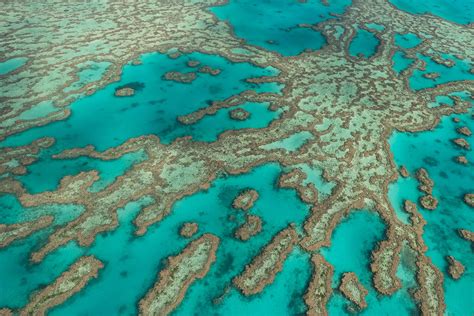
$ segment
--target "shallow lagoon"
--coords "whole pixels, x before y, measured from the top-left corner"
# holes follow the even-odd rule
[[[472,165],[474,158],[474,152],[460,149],[453,144],[450,140],[461,136],[455,132],[456,127],[467,126],[472,130],[474,129],[474,122],[470,117],[473,113],[471,108],[470,113],[443,118],[438,126],[432,131],[417,133],[395,133],[389,141],[397,164],[406,166],[410,173],[414,174],[418,168],[423,167],[427,169],[431,178],[435,181],[434,195],[439,201],[439,207],[434,211],[425,210],[418,204],[420,210],[427,223],[423,237],[428,247],[427,254],[444,274],[445,280],[444,287],[448,315],[472,315],[474,308],[472,303],[474,278],[474,256],[470,248],[470,243],[460,237],[457,233],[457,229],[463,228],[474,231],[474,215],[472,211],[461,199],[465,193],[474,191],[474,173]],[[392,203],[399,208],[404,199],[410,199],[416,203],[420,194],[417,189],[417,182],[410,179],[401,179],[393,185],[398,187],[395,193],[389,196]],[[445,258],[448,255],[452,255],[466,266],[466,271],[460,280],[455,281],[446,273],[447,265]],[[461,165],[455,162],[454,157],[463,153],[471,163],[467,166]],[[451,117],[457,117],[461,119],[461,123],[454,123]],[[467,138],[472,144],[474,140],[472,136]]]
[[[351,4],[351,0],[337,0],[329,1],[329,5],[325,5],[319,0],[298,1],[272,0],[255,1],[249,0],[234,0],[225,5],[211,8],[211,10],[218,18],[229,22],[237,36],[243,38],[250,44],[259,46],[286,56],[298,55],[306,49],[317,50],[322,48],[326,42],[325,38],[320,32],[304,27],[299,27],[298,24],[316,24],[334,17],[329,13],[342,14],[347,6]],[[250,25],[248,21],[255,21]]]
[[[13,58],[0,62],[0,75],[5,75],[19,68],[25,64],[28,60],[28,58],[24,57],[16,57],[18,58]]]
[[[58,160],[51,159],[52,155],[67,149],[92,145],[101,151],[119,145],[133,137],[152,134],[159,136],[162,143],[169,143],[179,137],[191,135],[194,140],[212,142],[224,131],[248,128],[262,128],[267,126],[281,114],[281,110],[271,111],[268,103],[255,103],[249,102],[236,106],[249,112],[251,117],[244,121],[236,121],[229,117],[229,109],[220,109],[216,114],[206,116],[195,124],[185,125],[177,121],[178,116],[187,114],[209,105],[214,101],[223,100],[231,96],[247,90],[279,93],[282,86],[273,82],[259,84],[249,83],[245,79],[263,76],[273,76],[279,73],[273,68],[260,68],[248,63],[233,63],[222,57],[197,53],[188,54],[173,60],[165,54],[152,53],[141,56],[141,65],[128,64],[124,68],[120,81],[110,84],[90,96],[86,96],[75,101],[70,107],[72,114],[65,120],[34,128],[8,138],[0,143],[1,147],[25,145],[41,137],[54,137],[56,142],[51,148],[41,151],[39,161],[28,167],[29,174],[17,177],[31,193],[55,189],[62,177],[93,169],[98,170],[103,184],[111,183],[115,177],[121,175],[133,164],[143,160],[139,154],[129,154],[117,160],[105,161],[89,158]],[[188,60],[198,60],[202,64],[222,71],[216,76],[199,73],[194,81],[189,84],[165,80],[163,77],[166,72],[173,71],[189,72],[199,70],[187,65]],[[137,89],[133,97],[114,97],[115,88],[130,84]],[[96,184],[95,189],[99,188],[100,184]],[[90,79],[97,77],[85,76]],[[44,180],[47,171],[48,177]]]
[[[161,222],[151,227],[145,236],[137,238],[133,236],[134,228],[131,222],[138,210],[140,203],[130,203],[125,209],[119,210],[120,224],[118,229],[110,233],[100,235],[91,248],[87,250],[73,246],[73,253],[80,252],[95,255],[107,264],[98,280],[93,282],[81,292],[53,311],[52,315],[76,315],[90,312],[106,314],[135,313],[137,301],[155,281],[157,273],[163,266],[163,259],[180,251],[190,241],[178,236],[179,229],[184,222],[191,221],[199,223],[199,233],[208,232],[215,234],[221,238],[216,261],[205,279],[196,281],[191,287],[183,302],[177,310],[176,314],[190,315],[203,308],[209,311],[223,311],[236,314],[243,308],[240,304],[248,304],[249,308],[274,304],[273,295],[281,296],[286,294],[286,285],[290,285],[298,295],[279,302],[278,308],[290,308],[294,305],[301,309],[302,298],[299,294],[305,290],[310,271],[308,255],[302,253],[296,249],[284,264],[287,271],[276,277],[276,283],[271,286],[261,295],[249,300],[235,291],[224,297],[222,304],[214,306],[211,301],[222,294],[226,286],[273,236],[291,222],[301,223],[308,214],[308,206],[299,201],[294,190],[279,189],[274,185],[282,169],[278,165],[270,164],[255,169],[247,174],[221,178],[215,181],[210,189],[186,198],[176,203],[171,214]],[[250,186],[259,192],[260,198],[249,212],[261,216],[264,222],[263,231],[258,235],[244,243],[233,238],[233,231],[243,220],[243,212],[232,209],[231,202],[238,192]],[[113,296],[114,300],[107,299],[107,305],[103,300]],[[235,220],[231,220],[228,216],[235,216]],[[141,202],[146,205],[146,199]]]
[[[360,56],[364,58],[369,58],[375,55],[377,51],[380,41],[373,33],[364,29],[358,28],[356,34],[353,38],[349,45],[349,52],[351,56],[356,57]]]
[[[414,70],[412,75],[409,80],[410,88],[416,91],[437,86],[443,84],[456,81],[467,80],[474,80],[474,74],[470,73],[472,62],[471,60],[461,60],[454,56],[446,54],[442,54],[443,59],[450,60],[455,64],[451,67],[437,63],[429,57],[421,54],[417,54],[418,58],[426,63],[426,69],[422,70],[418,69]],[[438,78],[432,79],[426,78],[422,75],[433,73],[439,74]]]
[[[390,0],[390,2],[400,9],[413,14],[431,14],[456,23],[463,24],[468,24],[474,22],[474,0],[453,0],[449,1],[441,0],[432,0],[428,1],[420,0]]]
[[[151,53],[141,56],[141,65],[128,64],[124,68],[120,81],[110,84],[91,95],[79,99],[70,106],[72,114],[68,119],[32,129],[8,138],[0,144],[2,147],[25,145],[41,137],[50,136],[56,138],[55,149],[61,150],[89,145],[93,145],[101,151],[121,144],[132,137],[153,134],[159,136],[162,142],[169,143],[179,136],[184,136],[190,129],[176,120],[178,116],[188,114],[206,106],[215,101],[220,101],[247,90],[254,90],[258,92],[279,92],[282,87],[278,84],[272,82],[259,84],[249,83],[245,79],[263,76],[274,76],[279,73],[273,68],[260,68],[248,63],[233,63],[223,57],[198,53],[187,54],[173,60],[165,54]],[[164,74],[171,71],[190,72],[198,70],[185,64],[190,60],[198,60],[203,65],[222,70],[219,75],[213,76],[209,74],[197,73],[197,78],[190,84],[164,80]],[[133,97],[114,97],[115,90],[123,86],[133,86],[136,91]],[[208,136],[211,131],[206,131],[202,141],[213,141],[218,133]]]
[[[328,303],[328,313],[331,315],[351,314],[347,311],[347,306],[351,304],[337,289],[339,286],[342,274],[346,272],[355,272],[363,285],[369,292],[367,298],[368,307],[362,311],[362,315],[399,315],[401,314],[408,315],[416,309],[413,301],[408,293],[408,288],[412,286],[413,282],[413,273],[406,266],[400,265],[397,275],[401,278],[403,287],[391,296],[380,296],[372,285],[372,274],[370,270],[370,259],[371,252],[375,247],[378,242],[384,240],[385,226],[383,222],[376,213],[365,210],[358,210],[353,212],[338,225],[333,234],[330,247],[322,249],[322,253],[326,260],[334,266],[334,274],[332,284],[334,291],[332,296]]]

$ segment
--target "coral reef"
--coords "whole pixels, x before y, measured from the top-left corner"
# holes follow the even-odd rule
[[[242,273],[233,279],[234,284],[245,296],[254,295],[262,291],[268,284],[272,283],[277,273],[281,271],[284,262],[287,257],[299,239],[294,227],[290,226],[277,234],[270,243],[265,246],[258,256],[253,259],[251,263],[247,265]]]
[[[354,272],[343,273],[340,284],[339,289],[344,296],[352,302],[357,305],[359,309],[363,309],[367,307],[366,297],[368,293],[368,290],[364,288],[364,287],[360,282]]]
[[[92,278],[97,278],[99,270],[103,268],[102,262],[92,256],[89,256],[81,258],[72,265],[68,270],[63,273],[51,284],[40,290],[33,295],[27,305],[20,311],[19,315],[45,315],[48,310],[56,306],[61,304],[76,293],[80,291]]]
[[[207,273],[211,265],[216,259],[215,255],[220,241],[216,236],[209,234],[204,235],[188,244],[184,250],[179,255],[168,258],[167,266],[159,273],[158,280],[153,286],[139,302],[139,311],[140,315],[168,315],[181,303],[190,285],[197,279],[202,279]]]
[[[330,263],[328,263],[320,254],[314,254],[312,257],[313,272],[311,280],[306,293],[304,297],[306,305],[308,306],[307,314],[310,316],[323,315],[327,315],[326,305],[333,291],[331,285],[331,281],[333,276],[334,270]]]
[[[464,202],[468,205],[472,207],[474,207],[474,193],[467,193],[466,195],[465,193],[463,200],[464,198]]]
[[[190,83],[194,81],[197,77],[195,72],[190,72],[184,73],[173,71],[174,72],[169,72],[165,73],[164,78],[167,80],[183,83]]]
[[[199,228],[197,223],[184,223],[181,228],[180,230],[180,234],[182,237],[189,238],[193,236],[193,235],[197,233],[198,229]]]
[[[243,241],[245,241],[249,239],[262,231],[262,221],[260,217],[255,215],[251,215],[247,214],[246,217],[245,223],[243,224],[235,231],[234,236],[239,239]]]
[[[118,97],[129,97],[134,95],[135,94],[135,90],[133,88],[129,87],[125,87],[123,88],[117,89],[114,94]]]
[[[44,216],[39,219],[27,222],[15,224],[6,225],[4,224],[0,224],[0,248],[7,247],[11,243],[16,240],[24,238],[39,230],[49,226],[53,223],[55,217],[49,216]]]
[[[457,260],[452,256],[447,256],[446,259],[448,263],[448,272],[451,277],[456,280],[460,278],[463,274],[465,270],[465,268],[463,264]]]
[[[238,109],[234,109],[229,112],[229,117],[234,120],[241,121],[243,121],[249,118],[250,117],[250,113],[247,111],[241,108],[236,108]]]
[[[252,189],[246,189],[239,193],[239,194],[234,200],[231,205],[236,209],[240,209],[246,211],[253,207],[254,203],[256,202],[259,197],[259,195],[257,191]]]

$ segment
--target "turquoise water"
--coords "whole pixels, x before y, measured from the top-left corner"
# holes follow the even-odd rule
[[[436,107],[442,105],[446,105],[453,106],[454,104],[454,99],[451,97],[458,97],[465,101],[471,101],[470,97],[471,95],[469,91],[459,91],[457,92],[450,93],[447,95],[443,95],[437,96],[435,97],[435,101],[429,104],[428,106],[431,107]]]
[[[272,68],[259,68],[248,63],[232,63],[223,57],[194,53],[173,60],[164,54],[153,53],[142,56],[142,65],[125,65],[120,81],[109,85],[90,96],[83,97],[70,105],[72,113],[68,119],[37,127],[7,138],[0,146],[11,146],[26,145],[39,138],[47,136],[56,138],[55,145],[41,152],[39,161],[28,167],[28,175],[16,177],[32,192],[40,192],[55,189],[62,177],[93,169],[98,170],[101,176],[101,182],[94,185],[94,191],[103,188],[135,163],[143,160],[143,154],[129,154],[117,160],[102,161],[85,157],[67,160],[52,160],[51,156],[66,149],[93,145],[99,150],[105,150],[118,145],[133,137],[152,134],[158,135],[163,143],[168,143],[179,137],[190,135],[196,140],[210,142],[216,140],[219,134],[228,130],[266,127],[281,114],[281,110],[271,111],[268,103],[245,103],[237,106],[250,112],[249,120],[241,121],[232,120],[229,116],[229,109],[221,109],[214,115],[207,116],[193,125],[183,125],[176,120],[178,116],[187,114],[209,105],[214,101],[221,100],[247,90],[255,90],[259,92],[280,92],[281,85],[273,83],[252,84],[244,80],[249,78],[276,75],[277,71]],[[190,84],[186,84],[165,80],[161,77],[168,71],[188,72],[195,70],[186,65],[187,60],[199,60],[201,64],[221,69],[221,73],[216,76],[198,73],[196,80]],[[136,88],[136,94],[132,97],[114,97],[115,88],[130,84]],[[36,117],[51,109],[52,104],[44,103],[45,110],[36,110],[24,118]],[[92,63],[95,75],[102,68]],[[99,78],[89,75],[87,80]]]
[[[385,28],[385,26],[381,25],[382,24],[370,23],[366,23],[365,26],[370,29],[377,30],[375,31],[382,32]]]
[[[396,133],[390,138],[390,143],[397,165],[405,165],[412,175],[418,168],[423,167],[427,169],[431,177],[435,181],[434,196],[439,200],[439,207],[434,211],[427,211],[418,206],[427,223],[423,237],[428,247],[427,255],[432,259],[434,263],[443,273],[445,277],[445,295],[448,315],[472,315],[474,311],[474,305],[472,299],[474,295],[474,256],[469,242],[459,237],[456,230],[462,228],[474,231],[474,212],[461,200],[465,192],[474,192],[474,170],[471,165],[474,160],[474,152],[461,149],[452,144],[451,139],[461,136],[454,130],[461,126],[468,126],[472,131],[474,127],[474,122],[470,117],[473,113],[472,108],[470,113],[443,118],[438,126],[432,131],[417,133]],[[400,179],[394,185],[399,187],[398,194],[389,195],[391,202],[396,206],[400,205],[405,198],[416,202],[420,194],[417,189],[417,182],[411,179]],[[452,255],[466,266],[466,271],[459,281],[452,280],[446,272],[447,266],[445,259],[446,255]],[[454,157],[461,154],[465,155],[470,162],[469,166],[460,165],[454,161]],[[451,120],[454,116],[461,119],[461,123],[455,123]],[[473,145],[474,137],[465,137]]]
[[[396,33],[398,34],[395,34],[395,44],[400,47],[404,49],[410,49],[415,47],[419,45],[422,41],[417,35],[413,33],[400,34]]]
[[[20,275],[28,281],[28,288],[24,287],[19,281],[8,283],[8,297],[3,298],[2,305],[19,307],[25,304],[28,293],[57,276],[80,255],[93,254],[105,263],[105,267],[100,273],[99,279],[93,281],[81,292],[53,310],[52,315],[81,315],[90,313],[107,315],[120,314],[135,314],[137,302],[155,281],[157,273],[163,266],[163,259],[180,251],[190,241],[178,236],[179,229],[184,222],[193,221],[199,224],[199,234],[209,232],[221,237],[217,258],[206,278],[193,284],[176,314],[190,315],[201,309],[217,312],[221,310],[237,315],[241,309],[262,308],[272,305],[283,314],[304,310],[301,293],[306,289],[310,271],[309,255],[295,249],[285,263],[285,270],[277,276],[275,282],[261,294],[249,299],[234,291],[225,296],[221,304],[213,305],[211,301],[222,294],[226,286],[276,233],[292,222],[302,223],[308,213],[308,206],[300,201],[294,190],[279,189],[275,184],[282,170],[277,164],[269,164],[257,168],[244,175],[224,177],[214,181],[210,189],[183,199],[176,203],[170,215],[161,222],[151,227],[145,236],[135,237],[132,221],[141,207],[150,202],[147,198],[131,203],[118,211],[120,226],[115,231],[99,235],[90,249],[82,249],[72,242],[47,256],[41,264],[30,267],[24,266],[29,251],[44,239],[46,232],[41,236],[33,236],[0,252],[12,264],[0,265],[0,276],[14,272],[7,280],[13,279]],[[244,221],[243,212],[231,208],[232,201],[238,192],[250,186],[259,192],[260,197],[249,212],[263,218],[263,231],[245,243],[233,238],[233,231]],[[274,302],[275,297],[281,298],[278,303]]]
[[[407,69],[413,64],[414,60],[410,58],[407,58],[404,52],[400,51],[396,51],[392,57],[393,69],[399,74],[403,71]]]
[[[30,129],[22,133],[9,137],[0,146],[15,146],[27,144],[40,137],[49,136],[56,138],[55,148],[62,149],[94,145],[99,150],[104,150],[118,145],[133,137],[152,134],[158,135],[163,143],[169,143],[177,137],[193,131],[198,140],[209,141],[214,140],[217,132],[207,125],[201,124],[199,129],[192,130],[176,120],[178,116],[188,114],[206,106],[214,101],[223,100],[231,96],[247,90],[255,90],[259,92],[278,92],[282,87],[275,83],[264,83],[260,84],[248,83],[245,79],[262,76],[272,76],[278,74],[274,68],[260,68],[248,63],[233,63],[222,57],[197,53],[188,54],[176,59],[169,58],[166,54],[152,53],[141,56],[142,65],[125,65],[120,81],[110,84],[90,96],[83,97],[70,105],[72,113],[67,120],[55,122],[44,126]],[[186,84],[165,80],[161,77],[168,71],[190,72],[196,69],[186,66],[187,60],[199,60],[201,64],[221,69],[221,73],[216,76],[198,73],[197,79],[190,84]],[[115,88],[129,85],[135,87],[136,93],[131,97],[114,97]],[[264,119],[264,126],[268,120],[265,115]],[[234,125],[227,123],[229,129]],[[199,139],[199,135],[204,135],[203,139]],[[213,117],[220,119],[218,115]]]
[[[272,0],[255,1],[249,0],[234,0],[225,5],[211,8],[211,10],[218,18],[229,22],[237,36],[244,39],[250,44],[259,46],[286,56],[298,55],[306,49],[317,50],[325,46],[326,40],[320,32],[307,28],[298,27],[299,24],[316,24],[334,17],[329,13],[342,14],[347,6],[351,4],[351,0],[336,0],[328,1],[329,5],[325,6],[321,1],[317,0],[300,1]]]
[[[57,111],[58,110],[54,105],[52,101],[43,101],[32,107],[32,108],[21,113],[18,117],[19,120],[31,120],[41,118],[46,116],[53,112]]]
[[[86,157],[81,157],[73,159],[58,160],[54,159],[47,159],[41,160],[28,167],[28,174],[16,177],[25,185],[25,187],[30,193],[37,193],[56,189],[61,179],[66,175],[74,175],[83,171],[98,170],[100,179],[91,186],[90,191],[99,191],[111,183],[119,176],[123,174],[134,164],[146,160],[147,157],[143,150],[137,152],[127,153],[118,159],[112,160],[103,160]]]
[[[267,150],[278,149],[284,149],[285,151],[292,152],[302,147],[306,142],[314,137],[310,132],[306,131],[302,131],[291,135],[286,138],[277,141],[266,145],[262,146],[262,148]]]
[[[408,293],[408,287],[413,286],[413,272],[404,265],[400,265],[397,274],[402,280],[404,287],[391,296],[379,296],[377,292],[372,285],[372,274],[370,270],[370,254],[378,242],[384,239],[385,228],[384,224],[377,214],[366,210],[354,211],[342,222],[338,225],[333,234],[330,247],[322,249],[321,253],[334,267],[334,273],[332,285],[334,289],[338,288],[342,274],[346,272],[355,272],[362,284],[369,292],[366,298],[368,304],[367,308],[363,310],[362,314],[367,315],[408,315],[415,310],[415,305]],[[346,309],[346,305],[351,304],[337,291],[335,291],[328,303],[328,309],[329,315],[351,314]]]
[[[352,40],[349,45],[349,54],[354,57],[361,56],[365,58],[369,58],[373,56],[377,51],[380,41],[373,33],[363,29],[358,29],[356,35]]]
[[[79,89],[92,82],[100,80],[103,76],[111,64],[110,62],[93,62],[89,61],[78,65],[79,68],[80,66],[80,70],[77,74],[78,80],[70,85],[64,89],[64,92],[68,92],[73,91]]]
[[[426,14],[428,13],[443,18],[443,19],[461,24],[468,24],[474,22],[474,0],[452,0],[448,1],[444,0],[432,0],[428,1],[422,0],[390,0],[390,2],[400,9],[413,14]]]
[[[2,219],[2,223],[10,224],[34,220],[44,215],[51,215],[55,216],[53,227],[46,228],[35,233],[25,239],[14,242],[7,248],[0,249],[0,280],[3,280],[0,284],[0,306],[20,307],[26,304],[29,294],[34,290],[53,281],[71,264],[78,258],[79,252],[71,248],[70,246],[64,247],[49,256],[42,262],[38,265],[33,265],[29,264],[29,257],[32,250],[45,241],[48,235],[52,233],[55,227],[63,224],[74,219],[81,214],[84,208],[72,205],[46,205],[41,207],[29,208],[23,208],[15,197],[11,195],[2,195],[0,198],[0,214]]]
[[[5,75],[19,68],[25,64],[28,60],[28,58],[24,57],[16,57],[18,58],[14,58],[6,60],[2,62],[0,62],[0,75]]]
[[[444,59],[455,61],[454,67],[449,67],[436,63],[429,57],[421,54],[417,54],[418,58],[426,62],[426,69],[422,70],[416,69],[408,80],[411,88],[416,91],[437,86],[441,84],[463,80],[474,80],[474,74],[469,73],[473,63],[468,60],[461,60],[452,55],[444,54],[442,55]],[[433,79],[424,78],[422,74],[433,73],[440,73],[439,78]]]

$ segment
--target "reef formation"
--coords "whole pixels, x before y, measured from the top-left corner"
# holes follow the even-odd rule
[[[365,286],[353,271],[346,271],[339,284],[333,284],[334,268],[319,252],[330,245],[334,229],[354,210],[367,209],[377,213],[386,226],[385,235],[369,255],[373,287],[382,297],[392,297],[405,287],[398,272],[404,253],[410,253],[416,285],[409,295],[423,315],[445,315],[445,271],[462,282],[473,263],[457,261],[453,255],[446,258],[449,267],[443,270],[433,263],[423,234],[427,222],[422,211],[442,212],[435,182],[426,169],[409,170],[397,165],[388,140],[394,132],[417,133],[434,129],[445,115],[464,114],[472,122],[474,34],[473,24],[459,24],[433,14],[414,14],[402,10],[388,0],[352,1],[341,14],[330,13],[327,19],[298,23],[287,30],[319,32],[325,41],[321,48],[304,47],[295,55],[278,52],[278,40],[266,37],[264,47],[246,40],[238,28],[213,10],[233,4],[223,0],[182,0],[151,3],[52,1],[21,6],[6,1],[1,10],[6,22],[0,24],[1,61],[25,56],[28,60],[16,69],[0,76],[0,174],[0,192],[5,196],[13,196],[27,213],[45,207],[73,205],[83,208],[79,216],[58,224],[54,214],[8,222],[0,215],[0,250],[6,251],[42,231],[48,232],[27,252],[25,265],[40,266],[71,244],[87,250],[105,234],[114,234],[122,225],[120,211],[131,203],[146,200],[133,218],[133,238],[138,239],[161,226],[182,199],[209,190],[217,179],[244,174],[266,163],[277,163],[283,170],[274,183],[275,190],[292,190],[310,211],[303,223],[291,223],[268,237],[263,233],[270,228],[259,215],[259,203],[269,203],[251,184],[224,201],[236,211],[236,224],[227,238],[237,239],[242,247],[257,247],[240,271],[228,279],[221,301],[238,294],[252,297],[269,289],[297,250],[310,256],[312,268],[304,293],[298,293],[308,315],[325,315],[333,292],[340,291],[359,310],[372,307]],[[105,148],[92,144],[95,138],[116,136],[94,134],[94,126],[85,126],[81,133],[95,135],[83,147],[59,147],[59,141],[49,134],[21,143],[26,132],[75,118],[70,104],[84,102],[123,77],[127,67],[145,67],[139,57],[152,51],[175,63],[195,52],[224,59],[220,68],[192,58],[186,61],[187,70],[165,71],[158,79],[173,88],[183,107],[190,102],[178,87],[192,87],[202,79],[232,82],[226,67],[253,67],[267,74],[236,80],[242,86],[232,87],[230,95],[222,94],[222,86],[205,87],[210,91],[204,103],[179,113],[164,133],[137,135]],[[164,264],[155,263],[157,277],[153,285],[146,281],[135,310],[144,315],[177,313],[194,286],[214,275],[225,255],[219,246],[223,238],[201,229],[201,223],[184,222],[174,228],[181,242]],[[6,305],[2,313],[41,314],[63,303],[101,275],[109,266],[93,256],[81,256],[48,285],[37,289],[21,307]],[[113,162],[140,151],[146,157],[132,164],[101,189],[93,187],[107,175],[96,168],[84,169],[60,177],[55,187],[37,191],[26,179],[35,165],[44,161],[60,163],[89,158],[102,163]],[[407,221],[401,219],[389,198],[389,186],[400,177],[418,183],[418,195],[402,203]],[[452,158],[472,174],[471,150],[472,134],[470,127],[458,125],[450,142],[462,153]],[[131,102],[130,108],[141,106],[143,85],[129,82],[115,88],[104,102]],[[213,139],[195,140],[193,134],[200,124],[213,130],[212,118],[218,118],[230,125]],[[255,128],[251,120],[259,117],[250,108],[267,104],[267,111],[278,114],[266,124]],[[107,63],[102,75],[92,80],[80,77],[89,61]],[[351,43],[359,38],[375,38],[374,51],[352,53]],[[396,44],[395,35],[413,33],[421,39],[415,46],[403,49]],[[448,233],[472,244],[472,226],[458,228]],[[468,65],[458,80],[446,80],[442,69],[457,69],[457,64]],[[467,191],[453,198],[474,208],[474,193]],[[54,104],[53,111],[30,116],[42,101]],[[402,49],[405,59],[413,61],[397,72],[395,57]],[[185,128],[185,135],[167,139],[167,130]],[[304,10],[315,1],[291,1]],[[439,96],[449,96],[446,104],[431,106]],[[145,106],[155,106],[166,91],[159,90],[157,99]],[[318,1],[319,5],[330,6],[332,1]],[[465,90],[469,97],[452,95]],[[162,65],[152,64],[154,72]],[[65,137],[73,143],[74,135]],[[233,295],[229,288],[238,289]]]

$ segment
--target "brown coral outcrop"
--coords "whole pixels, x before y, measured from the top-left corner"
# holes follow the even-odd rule
[[[257,191],[253,189],[248,189],[241,191],[237,197],[233,200],[232,207],[236,209],[240,209],[246,211],[253,207],[254,203],[256,202],[259,197],[259,195]]]
[[[356,274],[352,272],[343,273],[340,284],[339,289],[344,296],[352,302],[357,305],[359,309],[363,309],[367,307],[366,296],[368,295],[368,291],[360,282]]]
[[[133,96],[135,94],[135,90],[133,88],[129,87],[125,87],[123,88],[117,89],[114,94],[117,97],[126,97]]]
[[[312,277],[304,297],[305,302],[308,307],[307,316],[315,316],[328,315],[326,305],[333,291],[331,285],[334,269],[331,264],[326,261],[320,254],[314,254],[311,259],[313,268]]]
[[[246,110],[241,108],[237,108],[230,111],[229,112],[229,117],[234,120],[241,121],[247,120],[250,116],[250,112],[246,111]]]
[[[462,138],[457,138],[452,140],[453,142],[453,143],[462,148],[468,150],[470,149],[470,145],[468,141],[466,139]]]
[[[474,207],[474,193],[467,193],[466,195],[465,193],[463,200],[464,198],[464,202],[468,205],[472,207]]]
[[[423,208],[430,210],[434,210],[436,209],[438,205],[438,201],[434,196],[430,195],[425,195],[421,197],[420,197],[419,201]]]
[[[32,221],[8,225],[0,224],[0,248],[6,247],[14,241],[20,239],[24,238],[39,230],[49,226],[53,223],[55,217],[46,215],[40,218]]]
[[[468,163],[467,157],[465,156],[457,156],[455,159],[456,162],[460,164],[467,165]]]
[[[202,279],[208,272],[211,265],[216,259],[215,255],[220,241],[218,237],[210,234],[204,234],[204,235],[188,244],[184,250],[176,256],[168,258],[166,267],[159,273],[158,280],[153,286],[139,302],[139,315],[168,315],[181,303],[190,285],[197,279]]]
[[[262,221],[260,217],[255,215],[246,215],[246,220],[244,224],[243,224],[235,231],[234,236],[239,239],[243,241],[245,241],[256,235],[261,232],[262,228]]]
[[[430,177],[427,170],[423,168],[419,168],[416,173],[416,177],[420,184],[418,187],[419,190],[431,196],[434,185],[434,182]]]
[[[460,134],[464,135],[465,136],[471,136],[472,134],[471,130],[466,126],[462,127],[460,127],[455,130]]]
[[[405,166],[401,166],[399,169],[399,172],[401,176],[405,178],[409,177],[410,174],[409,173]]]
[[[196,73],[195,72],[191,72],[183,73],[175,71],[171,71],[173,72],[168,72],[164,74],[164,79],[181,83],[190,83],[194,81],[197,77]]]
[[[242,273],[233,279],[234,284],[245,296],[254,295],[262,291],[267,285],[272,283],[277,273],[281,271],[284,261],[292,250],[294,245],[298,243],[298,236],[294,227],[290,226],[277,234],[270,243],[266,245],[259,255],[254,258],[251,263],[247,265]]]
[[[20,316],[33,315],[45,315],[48,310],[53,307],[61,304],[76,293],[80,291],[92,278],[97,278],[99,270],[103,268],[103,263],[91,255],[86,257],[82,257],[77,261],[73,265],[51,284],[41,289],[33,295],[28,303],[20,312]]]
[[[463,229],[459,229],[458,232],[459,235],[466,240],[473,242],[474,242],[474,232],[468,231],[470,230]]]
[[[198,231],[198,227],[199,228],[197,223],[184,223],[181,228],[180,230],[180,234],[182,237],[189,238],[193,236]]]
[[[465,268],[463,264],[457,260],[452,256],[447,256],[446,259],[448,263],[448,272],[451,277],[456,280],[460,278],[463,274],[465,270]]]

